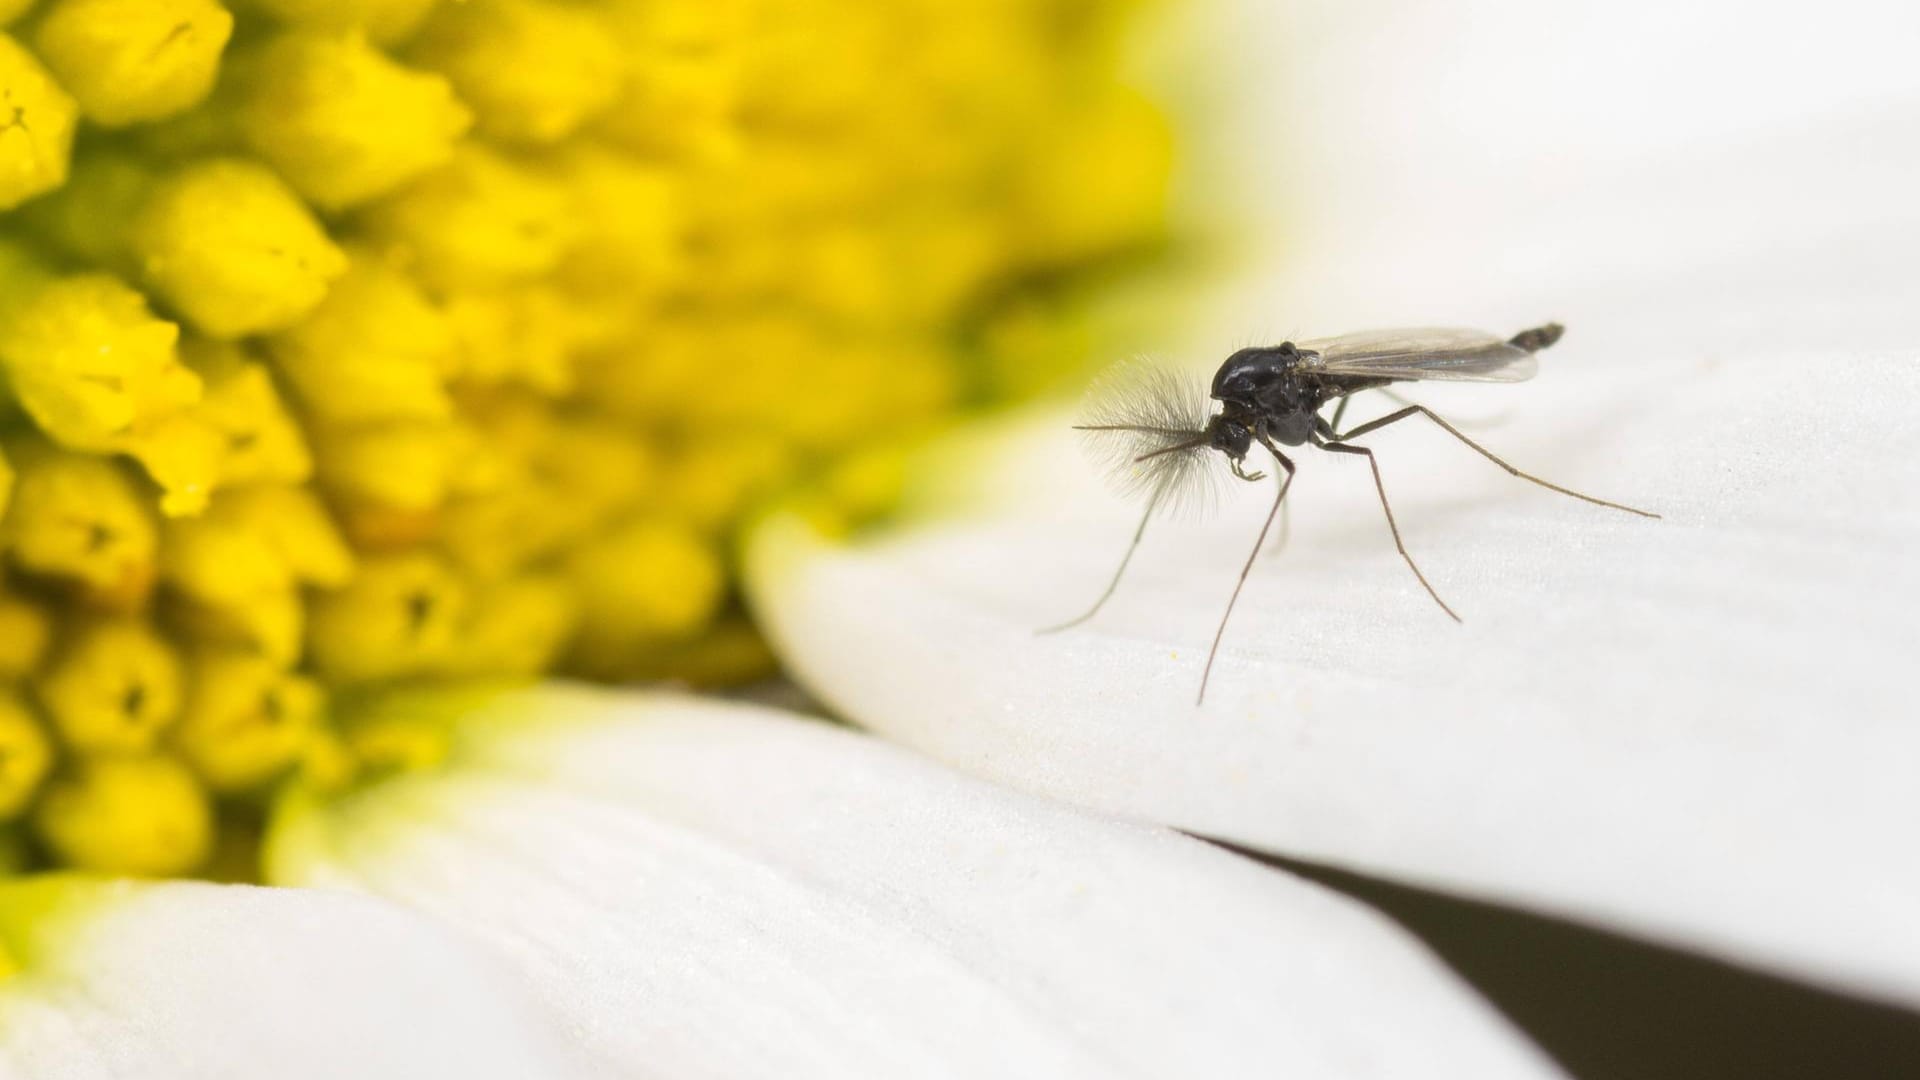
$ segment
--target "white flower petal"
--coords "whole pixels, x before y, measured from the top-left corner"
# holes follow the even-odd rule
[[[1550,1067],[1400,929],[1348,900],[1162,830],[1117,824],[978,782],[856,734],[754,707],[554,686],[485,705],[469,718],[451,770],[387,783],[342,803],[290,813],[271,843],[271,865],[282,880],[365,889],[417,907],[497,942],[572,1022],[583,1044],[619,1071],[685,1076],[1235,1075],[1255,1069],[1315,1076],[1533,1075]]]
[[[129,1077],[192,1080],[466,1077],[517,1080],[590,1075],[575,1068],[542,1007],[493,955],[416,915],[364,897],[295,890],[183,883],[143,884],[52,878],[0,884],[0,922],[14,971],[0,989],[0,1076],[52,1080]]]
[[[1858,358],[1829,368],[1859,394],[1835,431],[1804,410],[1798,357],[1752,358],[1716,372],[1674,355],[1684,386],[1630,406],[1606,379],[1551,372],[1496,445],[1546,475],[1662,509],[1667,521],[1638,521],[1529,489],[1430,431],[1376,439],[1412,550],[1466,622],[1456,627],[1437,611],[1395,556],[1363,465],[1307,451],[1290,547],[1257,565],[1227,635],[1204,708],[1193,702],[1210,638],[1269,496],[1248,492],[1223,526],[1158,525],[1109,608],[1077,630],[1035,636],[1085,607],[1106,583],[1132,524],[1124,509],[1087,508],[1096,480],[1058,481],[1073,453],[1064,436],[1017,440],[972,482],[1011,489],[1039,478],[1044,497],[839,548],[788,516],[763,529],[750,562],[756,605],[791,671],[845,717],[967,770],[1077,802],[1287,854],[1518,901],[1920,1001],[1920,862],[1907,853],[1920,811],[1920,732],[1907,688],[1920,535],[1920,457],[1906,403],[1920,400],[1920,366]]]
[[[1913,6],[1840,0],[1823,18],[1858,28],[1849,48],[1810,47],[1802,12],[1719,1],[1631,13],[1606,0],[1494,0],[1473,10],[1388,2],[1227,5],[1202,41],[1208,72],[1226,72],[1219,175],[1239,185],[1244,205],[1285,210],[1286,228],[1265,242],[1290,267],[1196,314],[1189,360],[1216,362],[1239,344],[1383,326],[1459,323],[1504,331],[1555,318],[1570,328],[1525,387],[1417,387],[1412,396],[1459,418],[1492,417],[1468,431],[1520,466],[1569,486],[1665,512],[1664,522],[1636,520],[1529,488],[1417,419],[1372,436],[1409,548],[1466,625],[1446,621],[1395,556],[1363,462],[1303,449],[1288,550],[1257,565],[1226,637],[1206,709],[1192,704],[1207,646],[1272,489],[1248,491],[1221,525],[1156,524],[1109,609],[1076,631],[1038,639],[1033,631],[1081,612],[1105,584],[1135,522],[1070,449],[1065,417],[928,487],[999,494],[996,506],[841,549],[788,518],[761,532],[753,555],[756,605],[793,671],[847,718],[977,773],[1101,808],[1291,854],[1549,909],[1910,1001],[1920,1001],[1920,860],[1912,856],[1920,740],[1910,675],[1920,590],[1920,362],[1920,201],[1920,70],[1901,59],[1919,18]],[[1356,404],[1358,420],[1388,411],[1383,400]]]

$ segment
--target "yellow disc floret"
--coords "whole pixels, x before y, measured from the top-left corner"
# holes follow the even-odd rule
[[[38,60],[9,35],[0,34],[0,209],[9,209],[62,183],[67,175],[78,109],[74,99],[58,85]]]
[[[721,563],[709,544],[691,530],[659,521],[637,520],[623,524],[578,548],[565,567],[581,595],[581,632],[575,643],[575,660],[584,668],[613,678],[649,646],[688,638],[705,626],[718,608],[725,582]]]
[[[251,147],[317,206],[333,209],[354,205],[386,193],[450,158],[455,140],[469,127],[471,117],[442,76],[405,68],[355,34],[292,31],[251,48],[233,60],[233,79],[245,99],[238,113],[240,127]]]
[[[189,661],[188,692],[181,717],[171,743],[211,790],[224,793],[254,790],[290,769],[303,753],[320,718],[322,695],[317,682],[290,672],[265,657],[234,649],[207,649]]]
[[[190,622],[206,640],[243,645],[279,662],[291,665],[302,653],[306,586],[339,586],[351,576],[353,561],[333,522],[311,491],[296,487],[252,487],[221,494],[201,517],[168,522],[164,529],[161,556],[161,577],[172,593],[175,615]]]
[[[312,463],[304,432],[286,405],[268,367],[228,343],[204,339],[190,339],[182,343],[181,357],[201,379],[202,399],[189,411],[194,420],[212,431],[219,441],[219,482],[226,486],[301,482],[311,477]]]
[[[20,439],[5,444],[17,475],[6,517],[0,524],[0,537],[14,565],[23,571],[73,585],[97,605],[132,608],[145,600],[156,571],[157,526],[154,508],[126,469],[110,459],[60,450],[36,440]]]
[[[446,74],[462,97],[477,110],[481,127],[490,134],[507,140],[547,143],[566,136],[615,99],[622,73],[621,59],[605,21],[589,6],[543,0],[465,0],[436,7],[408,50],[409,57],[423,66]]]
[[[468,591],[455,574],[440,561],[422,554],[367,560],[347,587],[321,595],[310,616],[309,633],[314,663],[329,680],[348,683],[433,672],[445,665],[467,616]]]
[[[52,744],[27,703],[12,691],[0,691],[0,820],[10,820],[18,816],[37,792],[52,762]]]
[[[480,585],[472,594],[465,622],[451,645],[443,668],[447,673],[479,676],[534,675],[548,668],[570,636],[577,619],[576,591],[556,576],[531,574]]]
[[[66,745],[85,753],[124,753],[150,750],[178,716],[182,689],[180,659],[163,638],[141,621],[126,618],[100,621],[88,620],[69,629],[33,685],[34,694]]]
[[[575,218],[561,183],[495,151],[470,143],[457,150],[453,160],[368,210],[363,223],[370,234],[392,246],[400,257],[411,260],[430,284],[440,287],[491,286],[526,280],[555,268],[576,232],[586,224]]]
[[[452,415],[443,377],[453,358],[454,338],[446,314],[432,303],[412,280],[372,251],[354,248],[348,272],[333,284],[325,301],[304,320],[273,338],[270,345],[280,373],[289,381],[302,404],[319,420],[332,425],[408,419],[440,420]]]
[[[199,398],[200,379],[180,362],[176,351],[178,327],[153,315],[142,295],[109,274],[84,274],[22,281],[16,276],[11,294],[0,300],[0,358],[15,396],[44,432],[70,447],[91,450],[113,449],[139,426],[171,415]]]
[[[318,467],[320,485],[341,503],[350,529],[360,536],[399,539],[411,534],[393,534],[376,527],[370,530],[359,527],[395,519],[395,514],[417,518],[421,528],[432,530],[430,515],[454,492],[478,449],[471,432],[453,423],[401,422],[316,431],[320,451]]]
[[[14,682],[24,678],[38,667],[45,655],[51,634],[51,620],[45,607],[11,591],[0,590],[0,680]]]
[[[90,757],[75,761],[49,783],[31,815],[36,832],[51,854],[62,863],[82,869],[106,873],[155,876],[176,875],[195,871],[209,856],[214,822],[207,794],[183,763],[167,754]]]
[[[115,127],[165,117],[198,104],[212,89],[222,51],[233,29],[232,15],[213,0],[53,0],[39,19],[32,38],[33,46],[66,88],[74,94],[86,119],[102,126]]]
[[[190,164],[161,179],[132,225],[131,239],[143,277],[201,331],[213,337],[233,337],[285,328],[311,312],[324,297],[329,284],[346,270],[346,258],[287,185],[263,165],[242,159],[224,158]]]

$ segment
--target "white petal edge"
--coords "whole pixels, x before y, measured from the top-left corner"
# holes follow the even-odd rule
[[[1286,1074],[1332,1077],[1551,1075],[1545,1059],[1401,929],[1347,899],[1164,830],[1116,823],[973,780],[862,735],[755,706],[554,686],[498,699],[466,718],[456,764],[442,774],[395,781],[345,802],[291,813],[269,847],[277,879],[364,890],[410,905],[498,944],[613,1073],[685,1076],[1118,1076]]]
[[[55,878],[0,884],[0,915],[17,970],[0,985],[0,1077],[64,1080],[131,1077],[155,1080],[221,1080],[245,1078],[408,1080],[432,1076],[518,1080],[585,1078],[542,1007],[497,957],[417,915],[363,896],[197,883],[134,883]]]

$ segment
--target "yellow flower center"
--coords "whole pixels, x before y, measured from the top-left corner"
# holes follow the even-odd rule
[[[437,762],[447,749],[437,728],[349,722],[339,703],[386,683],[566,674],[720,683],[762,676],[772,663],[733,589],[730,535],[757,502],[806,477],[847,517],[884,510],[898,482],[884,447],[964,408],[1043,389],[1084,362],[1065,284],[1158,239],[1169,153],[1158,114],[1119,79],[1117,36],[1127,0],[250,0],[230,11],[213,0],[0,1],[0,589],[0,840],[18,863],[158,875],[246,876],[269,794],[292,776],[322,787]]]

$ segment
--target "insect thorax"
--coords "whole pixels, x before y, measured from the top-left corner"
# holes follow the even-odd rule
[[[1303,353],[1289,341],[1278,346],[1241,349],[1230,356],[1215,373],[1211,395],[1223,404],[1222,416],[1244,425],[1248,430],[1284,445],[1296,446],[1308,441],[1314,429],[1316,413],[1329,396],[1321,383],[1299,369],[1303,359],[1315,354]]]
[[[1265,418],[1267,432],[1273,440],[1288,446],[1297,446],[1307,442],[1314,430],[1317,404],[1310,407],[1296,407],[1284,412],[1270,412]]]

